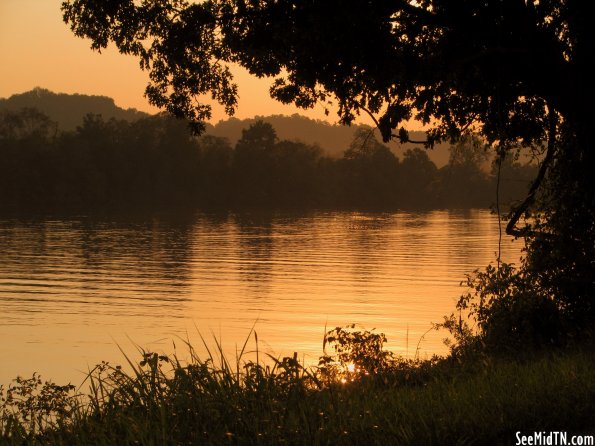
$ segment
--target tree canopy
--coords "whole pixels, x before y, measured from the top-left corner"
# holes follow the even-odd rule
[[[200,102],[205,93],[222,104],[230,115],[236,110],[238,92],[231,69],[237,64],[256,76],[272,78],[271,95],[280,101],[308,108],[317,103],[336,104],[341,123],[351,123],[358,114],[366,113],[377,125],[385,142],[393,138],[409,142],[409,133],[402,125],[412,118],[428,125],[426,146],[447,138],[453,141],[470,129],[481,134],[487,144],[498,151],[500,161],[520,145],[542,150],[542,164],[525,200],[511,214],[506,232],[529,237],[528,260],[523,270],[529,284],[546,300],[558,295],[560,310],[571,316],[569,326],[586,327],[595,315],[593,271],[595,236],[595,198],[591,167],[594,163],[590,140],[595,94],[593,59],[595,40],[595,2],[576,0],[391,0],[208,0],[197,3],[184,0],[68,0],[62,4],[63,17],[77,36],[89,38],[97,51],[113,42],[121,52],[138,56],[142,68],[149,71],[150,82],[145,91],[150,102],[192,122],[198,132],[205,127],[200,121],[210,117],[210,106]],[[541,190],[541,209],[534,223],[518,230],[516,226],[521,216],[527,214]]]
[[[224,138],[207,134],[198,138],[192,135],[185,122],[165,113],[131,122],[112,118],[108,120],[97,114],[86,114],[77,129],[63,131],[47,116],[35,109],[25,108],[18,112],[0,110],[0,213],[17,211],[56,212],[138,209],[200,209],[239,210],[248,208],[309,210],[318,209],[378,210],[488,207],[494,200],[495,175],[483,171],[473,156],[455,156],[447,165],[438,169],[422,148],[404,152],[403,162],[375,138],[377,133],[368,128],[358,128],[350,145],[344,145],[341,157],[330,157],[317,145],[280,137],[270,123],[257,121],[243,129],[241,138],[235,144]],[[527,168],[524,182],[506,182],[505,202],[523,197],[536,166],[508,163],[504,172]],[[462,140],[457,153],[475,153],[478,148]],[[474,193],[460,193],[471,189]]]
[[[595,40],[593,3],[576,0],[542,1],[526,0],[459,1],[429,0],[418,1],[340,0],[212,0],[196,3],[183,0],[67,0],[62,5],[64,17],[76,35],[92,39],[92,48],[99,50],[114,42],[121,52],[139,56],[142,68],[149,70],[151,81],[146,90],[149,101],[177,115],[193,119],[196,124],[210,116],[210,106],[200,103],[201,95],[209,94],[233,114],[238,94],[231,70],[232,63],[243,66],[254,75],[272,77],[271,95],[281,101],[308,108],[315,103],[336,100],[342,122],[351,122],[357,113],[371,113],[387,141],[404,121],[412,117],[434,125],[429,140],[458,134],[464,128],[477,125],[490,140],[533,142],[547,138],[548,123],[546,110],[554,110],[567,120],[580,121],[593,100],[593,70],[589,62]],[[405,130],[396,133],[406,140]]]
[[[425,0],[421,1],[339,0],[210,0],[196,3],[185,0],[67,0],[62,5],[63,17],[77,36],[91,38],[93,49],[100,50],[113,42],[121,52],[138,56],[142,68],[149,71],[150,82],[145,91],[150,102],[192,122],[197,131],[205,129],[202,120],[210,117],[211,107],[200,100],[207,94],[224,106],[229,115],[236,109],[238,91],[231,72],[234,64],[244,67],[255,76],[272,78],[271,95],[280,101],[308,108],[317,103],[337,102],[340,121],[349,124],[358,114],[367,113],[378,127],[385,142],[392,138],[409,142],[409,134],[403,123],[413,118],[430,126],[425,143],[428,147],[441,140],[458,138],[467,128],[481,133],[488,143],[498,147],[501,155],[519,145],[548,149],[528,200],[518,208],[507,228],[510,233],[520,235],[514,225],[529,206],[554,157],[590,161],[593,152],[588,149],[594,94],[592,59],[595,37],[595,4],[578,0],[512,0],[466,1]],[[573,144],[555,144],[563,125],[575,140]]]

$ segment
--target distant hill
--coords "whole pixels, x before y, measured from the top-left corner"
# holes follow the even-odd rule
[[[100,114],[106,120],[112,118],[131,121],[150,116],[135,109],[124,109],[117,106],[111,97],[77,94],[56,93],[38,87],[30,91],[13,95],[5,99],[0,98],[0,110],[18,110],[25,107],[37,108],[56,122],[61,130],[73,130],[82,123],[82,119],[87,113]],[[280,139],[297,140],[310,144],[318,144],[329,156],[340,157],[350,144],[357,129],[364,125],[341,126],[295,114],[290,116],[282,115],[261,116],[245,119],[230,118],[219,122],[214,125],[206,124],[206,134],[228,138],[233,146],[241,136],[242,131],[258,120],[269,122],[275,129]],[[441,144],[427,152],[430,158],[439,168],[447,164],[449,156],[449,145]],[[391,142],[389,146],[394,153],[402,159],[404,150],[420,145]],[[423,132],[411,132],[411,138],[417,140],[425,139]],[[376,130],[376,136],[380,141],[380,136]]]
[[[112,98],[101,96],[94,96],[79,94],[72,94],[56,93],[38,87],[28,92],[13,95],[6,99],[0,98],[0,110],[19,110],[23,108],[35,108],[47,115],[54,121],[58,123],[60,130],[73,130],[82,123],[83,117],[90,113],[101,114],[104,119],[114,118],[124,120],[133,121],[150,115],[134,109],[124,109],[117,106]]]
[[[232,118],[220,121],[213,126],[208,125],[206,133],[216,136],[225,137],[229,139],[232,145],[241,137],[241,131],[258,120],[262,120],[271,124],[275,129],[280,139],[297,140],[311,144],[317,144],[331,156],[340,157],[351,142],[356,129],[367,126],[359,125],[345,126],[330,124],[324,121],[307,118],[297,114],[289,116],[283,115],[259,116],[248,119],[242,119]],[[449,157],[449,144],[439,144],[433,149],[428,151],[429,158],[439,167],[446,165]],[[401,158],[405,150],[421,146],[416,144],[401,144],[394,141],[387,145]],[[426,135],[422,132],[411,132],[411,138],[415,140],[424,140]],[[376,136],[380,141],[380,135],[376,130]]]

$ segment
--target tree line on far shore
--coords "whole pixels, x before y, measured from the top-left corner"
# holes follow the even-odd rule
[[[3,111],[0,117],[0,209],[17,210],[99,209],[113,207],[190,207],[227,208],[250,207],[277,208],[315,208],[410,209],[489,207],[496,202],[497,167],[486,168],[489,155],[480,139],[470,134],[451,147],[449,163],[439,170],[422,148],[409,149],[400,160],[368,130],[358,129],[353,140],[339,159],[326,156],[320,147],[297,141],[280,140],[271,124],[258,121],[242,132],[242,136],[233,148],[226,138],[207,135],[196,137],[190,133],[185,122],[163,115],[142,118],[134,122],[113,119],[105,120],[99,115],[87,115],[75,131],[58,131],[57,125],[41,112],[28,108],[17,111]],[[536,170],[534,164],[523,164],[507,158],[501,165],[499,199],[501,205],[523,199]]]

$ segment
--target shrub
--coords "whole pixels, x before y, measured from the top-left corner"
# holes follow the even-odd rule
[[[565,320],[559,305],[554,296],[550,294],[523,268],[518,269],[510,264],[503,263],[497,268],[489,264],[484,271],[477,270],[464,282],[471,291],[461,296],[456,307],[459,312],[458,316],[452,314],[440,325],[449,330],[456,340],[452,346],[453,352],[460,354],[471,350],[484,349],[488,351],[500,351],[517,352],[527,349],[532,350],[563,343],[565,336]]]

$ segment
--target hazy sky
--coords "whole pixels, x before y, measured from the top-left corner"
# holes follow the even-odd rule
[[[120,55],[114,48],[109,48],[100,54],[89,50],[90,41],[74,37],[67,25],[62,22],[60,7],[62,0],[0,0],[0,98],[30,90],[37,86],[57,92],[102,95],[114,98],[117,105],[126,108],[132,107],[149,112],[156,111],[143,96],[148,77],[138,66],[137,60],[133,57]],[[236,116],[242,118],[258,115],[299,113],[314,118],[336,121],[336,115],[325,117],[322,107],[306,111],[274,101],[267,95],[270,81],[255,79],[239,68],[236,73],[236,79],[239,85],[240,98]],[[213,123],[225,117],[222,108],[216,107],[213,111]],[[361,121],[370,124],[366,118]]]

